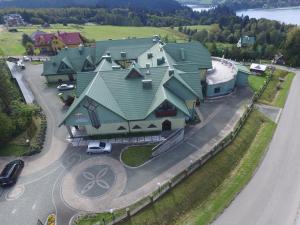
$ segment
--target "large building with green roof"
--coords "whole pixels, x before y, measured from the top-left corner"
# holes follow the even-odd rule
[[[197,42],[181,43],[162,43],[157,36],[152,38],[112,40],[97,42],[95,47],[86,47],[80,46],[76,49],[65,49],[45,63],[43,74],[49,82],[66,81],[76,79],[76,99],[69,109],[60,125],[66,125],[71,136],[72,126],[85,131],[87,135],[145,132],[171,130],[185,127],[186,121],[193,119],[195,114],[195,108],[206,96],[209,86],[207,82],[214,72],[208,72],[214,70],[211,56],[206,48]],[[209,85],[226,85],[227,81],[232,85],[225,90],[232,91],[239,81],[246,86],[245,77],[239,79],[238,70],[231,70],[230,80],[227,78],[215,83],[210,79],[213,83]],[[217,95],[224,94],[223,93],[214,93]]]

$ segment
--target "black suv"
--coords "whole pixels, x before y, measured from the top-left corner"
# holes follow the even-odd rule
[[[24,161],[20,160],[15,160],[11,162],[10,162],[5,166],[0,175],[0,186],[3,187],[11,186],[15,184],[17,180],[17,179],[21,172],[24,166]]]

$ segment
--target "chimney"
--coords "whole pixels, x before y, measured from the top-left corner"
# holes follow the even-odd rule
[[[151,64],[147,63],[146,66],[147,71],[146,72],[147,75],[150,75],[150,65]]]
[[[126,52],[120,52],[122,58],[126,58]]]
[[[180,49],[181,53],[181,58],[184,62],[185,58],[185,55],[184,48],[182,48]]]
[[[170,76],[174,75],[174,71],[175,73],[174,69],[169,69],[169,76]]]
[[[143,89],[151,89],[152,87],[152,80],[150,79],[145,79],[143,80],[142,81]]]
[[[116,70],[120,70],[122,68],[118,65],[115,65],[111,67],[113,68],[111,69]]]
[[[84,46],[82,45],[84,44],[80,44],[78,48],[80,55],[82,54]]]

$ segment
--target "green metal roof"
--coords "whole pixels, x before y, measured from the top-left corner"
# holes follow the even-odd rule
[[[200,69],[198,64],[192,63],[185,63],[181,64],[176,64],[175,63],[174,68],[183,72],[194,72],[199,70]]]
[[[155,44],[157,43],[153,41],[153,38],[139,38],[137,39],[134,38],[130,39],[112,40],[102,41],[96,42],[96,57],[99,61],[102,56],[108,52],[113,56],[111,57],[116,57],[116,59],[120,58],[120,52],[123,51],[129,54],[128,58],[135,58],[144,51],[145,51]]]
[[[169,54],[172,59],[175,60],[176,64],[182,64],[186,62],[193,63],[199,65],[199,68],[211,68],[212,66],[211,60],[211,56],[207,49],[200,43],[198,42],[190,42],[186,43],[168,43],[163,47],[167,54]]]
[[[251,74],[252,74],[250,70],[248,70],[250,69],[245,66],[239,63],[235,63],[236,66],[238,70],[239,71],[250,75]]]
[[[76,92],[76,96],[79,97],[85,89],[90,83],[97,73],[98,72],[80,72],[82,73],[77,73],[77,79]]]
[[[201,84],[201,80],[199,72],[192,72],[188,73],[180,73],[178,74],[195,93],[196,91],[197,96],[201,99],[203,99],[202,88]]]
[[[95,72],[77,72],[77,98],[68,111],[64,120],[79,106],[81,101],[88,97],[94,100],[103,106],[126,120],[144,120],[161,104],[167,100],[186,115],[190,117],[190,113],[184,101],[193,96],[203,99],[199,68],[211,68],[211,57],[207,50],[198,42],[182,43],[181,44],[173,43],[164,45],[163,48],[167,61],[166,66],[150,67],[149,69],[140,67],[139,62],[135,62],[127,69],[117,69],[113,68],[117,61],[123,59],[137,59],[139,55],[148,51],[155,43],[152,38],[146,39],[130,39],[111,41],[97,42],[93,55],[91,49],[84,49],[80,54],[74,50],[64,50],[53,61],[63,60],[72,65],[73,68],[79,71],[86,60],[98,63]],[[165,84],[173,79],[180,84],[180,88],[174,94],[172,89]],[[143,87],[143,80],[151,80],[151,88],[147,88]],[[169,76],[169,68],[175,68],[174,74]],[[102,57],[108,53],[111,55],[111,60]],[[190,93],[193,95],[180,95],[180,90],[186,93]],[[79,55],[84,59],[79,60]],[[126,52],[126,57],[123,56]]]
[[[43,74],[44,76],[55,75],[59,74],[58,71],[60,65],[62,61],[63,61],[76,72],[81,72],[85,61],[88,59],[90,61],[94,64],[95,60],[95,48],[89,47],[84,47],[80,49],[78,48],[69,48],[63,49],[56,55],[51,57],[50,61],[48,61],[44,62],[43,69]]]

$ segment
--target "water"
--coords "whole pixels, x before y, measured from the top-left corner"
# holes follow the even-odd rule
[[[244,16],[248,15],[251,18],[255,18],[257,19],[264,18],[272,20],[276,20],[288,24],[296,24],[300,27],[300,6],[298,7],[276,8],[274,9],[252,9],[240,11],[239,10],[236,14],[239,16],[244,15]]]

